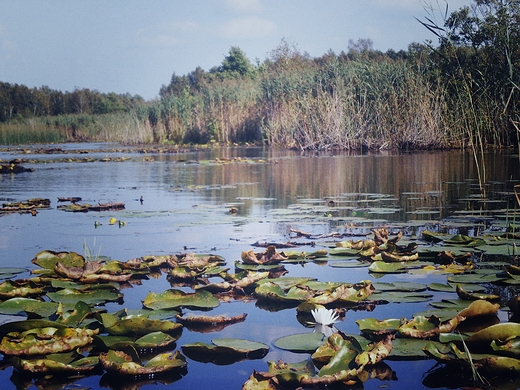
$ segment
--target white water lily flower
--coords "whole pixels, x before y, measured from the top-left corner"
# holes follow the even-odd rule
[[[316,309],[311,310],[311,313],[314,318],[316,324],[324,325],[328,326],[332,325],[338,321],[338,315],[334,310],[321,307]]]
[[[325,337],[328,337],[337,332],[336,328],[332,325],[332,326],[317,324],[316,324],[313,330],[314,333],[318,333],[318,332],[322,333]]]

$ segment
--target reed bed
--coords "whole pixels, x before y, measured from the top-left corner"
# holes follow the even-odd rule
[[[190,143],[260,143],[275,147],[309,150],[341,149],[354,150],[379,149],[396,149],[400,150],[425,149],[470,148],[477,154],[484,145],[492,144],[500,146],[517,144],[519,131],[509,132],[501,107],[488,96],[476,94],[471,88],[471,80],[445,79],[428,64],[420,63],[412,59],[393,59],[387,56],[351,59],[339,56],[329,56],[326,60],[318,61],[300,57],[265,64],[256,68],[253,75],[216,76],[207,72],[197,85],[185,87],[182,91],[142,105],[129,112],[98,115],[85,114],[35,118],[20,122],[0,125],[0,143],[5,144],[37,142],[90,141],[121,142],[128,144],[159,143],[185,144]]]

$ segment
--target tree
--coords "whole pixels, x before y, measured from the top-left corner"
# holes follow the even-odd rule
[[[229,52],[229,55],[225,57],[220,67],[218,68],[219,72],[234,76],[238,75],[243,76],[253,76],[253,67],[243,51],[237,46],[232,46]]]

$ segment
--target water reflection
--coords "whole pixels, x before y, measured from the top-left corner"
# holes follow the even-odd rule
[[[32,267],[30,261],[37,252],[46,249],[82,252],[83,244],[95,245],[94,251],[114,259],[125,260],[150,254],[168,254],[188,251],[215,252],[225,258],[231,270],[243,250],[248,250],[257,241],[284,241],[290,238],[290,227],[306,228],[314,234],[327,234],[334,230],[347,229],[353,233],[366,233],[355,225],[359,219],[371,219],[378,224],[400,223],[399,227],[412,226],[414,221],[439,221],[458,211],[473,210],[477,213],[492,208],[515,208],[511,187],[520,180],[519,157],[500,153],[486,154],[486,202],[481,198],[478,172],[470,154],[459,152],[357,155],[345,153],[308,155],[296,152],[256,148],[224,148],[205,151],[170,154],[150,154],[146,160],[137,152],[125,154],[131,158],[126,162],[61,163],[34,164],[35,173],[0,176],[0,199],[18,201],[36,197],[51,198],[53,208],[41,211],[35,218],[28,214],[0,214],[0,258],[2,265]],[[287,307],[259,302],[230,301],[222,304],[212,315],[248,313],[247,321],[224,328],[218,333],[185,332],[178,343],[208,342],[215,337],[233,337],[251,339],[271,345],[275,339],[286,335],[313,331],[301,324],[296,317],[294,305]],[[289,362],[299,361],[308,357],[272,348],[262,361],[244,361],[224,367],[190,360],[186,376],[139,383],[136,387],[159,384],[193,388],[208,386],[206,377],[210,376],[227,388],[240,388],[253,370],[267,370],[265,361],[283,359]],[[357,319],[369,316],[387,318],[397,315],[408,318],[425,308],[422,304],[384,305],[352,312],[335,326],[344,333],[358,333]],[[315,276],[323,281],[339,281],[355,283],[368,278],[366,268],[339,270],[326,265],[297,264],[288,266],[289,276]],[[420,376],[435,364],[430,362],[391,362],[383,377],[386,382],[397,372],[399,389],[432,386],[429,376],[422,385]],[[172,287],[166,277],[160,276],[124,290],[124,304],[110,303],[106,309],[139,308],[147,292],[162,292]],[[57,197],[80,196],[85,203],[124,201],[125,211],[92,213],[67,213],[56,208]],[[126,384],[96,376],[75,383],[79,386],[125,388]],[[112,216],[127,223],[120,228],[107,222]],[[13,375],[13,384],[28,386],[18,375]],[[216,158],[232,160],[239,157],[244,161],[216,163]],[[365,388],[376,388],[382,382],[368,381]],[[384,276],[386,281],[398,280],[399,276]],[[4,370],[5,383],[12,371]],[[237,207],[237,213],[229,213],[230,206]],[[433,278],[437,282],[445,282],[445,277]]]

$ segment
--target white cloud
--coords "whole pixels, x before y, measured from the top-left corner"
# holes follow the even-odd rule
[[[255,16],[234,19],[222,25],[220,29],[221,35],[226,38],[239,39],[246,39],[266,37],[272,35],[276,30],[276,23]]]
[[[0,48],[6,50],[14,49],[16,46],[16,44],[8,38],[5,29],[1,24],[0,27]]]
[[[137,42],[140,44],[157,47],[165,47],[177,45],[181,43],[183,34],[195,32],[199,27],[199,24],[195,22],[186,21],[182,22],[162,23],[156,27],[147,28],[141,29],[137,31]]]
[[[226,3],[229,8],[235,12],[253,14],[261,12],[263,8],[259,0],[226,0]]]
[[[182,22],[175,22],[167,25],[163,25],[164,29],[170,29],[173,31],[188,32],[192,32],[196,31],[199,27],[199,23],[194,22],[190,21],[186,21]]]

